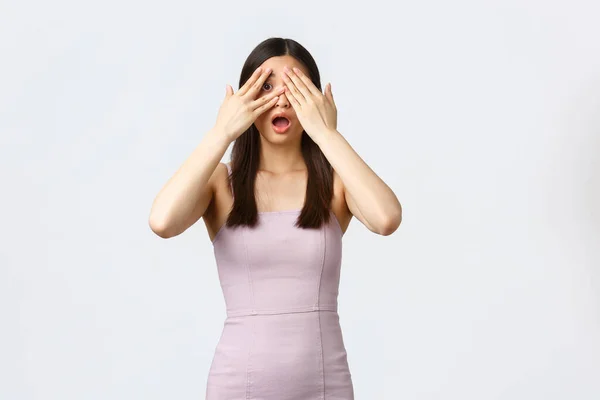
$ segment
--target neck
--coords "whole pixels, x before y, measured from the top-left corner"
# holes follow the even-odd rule
[[[306,164],[302,155],[300,141],[288,143],[277,144],[266,141],[261,136],[260,151],[260,160],[258,169],[275,173],[282,173],[306,169]]]

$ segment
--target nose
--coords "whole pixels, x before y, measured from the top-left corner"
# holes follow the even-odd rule
[[[290,104],[285,93],[281,93],[283,94],[279,95],[279,98],[276,103],[277,107],[289,108],[290,106]]]

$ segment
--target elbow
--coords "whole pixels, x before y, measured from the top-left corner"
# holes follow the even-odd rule
[[[383,226],[379,233],[384,236],[388,236],[395,232],[401,224],[402,220],[402,210],[403,209],[399,208],[397,213],[387,218],[386,222]]]
[[[149,226],[152,231],[158,236],[165,239],[175,236],[170,228],[168,223],[165,218],[160,218],[152,214],[151,214],[148,221]]]

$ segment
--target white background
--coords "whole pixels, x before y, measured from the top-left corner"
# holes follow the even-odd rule
[[[366,162],[392,187],[403,205],[403,224],[391,237],[377,236],[354,219],[345,235],[339,312],[357,399],[524,400],[590,400],[600,398],[600,28],[598,2],[540,0],[367,2],[226,2],[70,1],[4,1],[0,7],[0,177],[2,184],[0,246],[0,398],[8,400],[204,399],[206,376],[226,316],[212,249],[202,220],[179,237],[163,240],[150,231],[147,220],[153,198],[213,124],[228,82],[237,90],[241,65],[255,45],[270,36],[292,37],[312,52],[321,70],[323,86],[330,81],[339,111],[338,129]]]

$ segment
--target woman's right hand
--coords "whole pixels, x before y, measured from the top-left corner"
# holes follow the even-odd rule
[[[236,139],[248,129],[261,114],[275,105],[279,97],[284,92],[285,87],[256,99],[257,94],[260,92],[265,81],[272,71],[269,67],[264,71],[259,67],[239,90],[234,94],[230,84],[226,88],[226,96],[219,110],[215,127],[226,135],[232,142]]]

